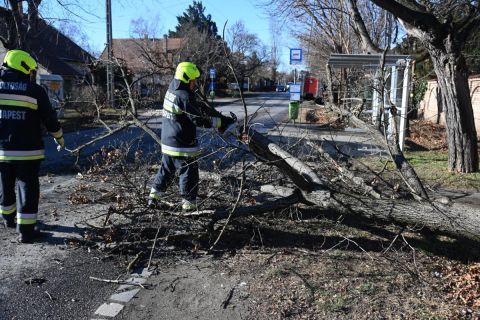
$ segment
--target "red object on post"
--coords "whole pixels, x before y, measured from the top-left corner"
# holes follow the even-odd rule
[[[304,91],[303,89],[305,99],[313,99],[317,97],[318,91],[318,79],[313,77],[305,77],[304,84]]]

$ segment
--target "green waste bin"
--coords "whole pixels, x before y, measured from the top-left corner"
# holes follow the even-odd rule
[[[291,120],[295,120],[298,118],[299,108],[300,103],[297,101],[291,101],[289,104],[289,117]]]

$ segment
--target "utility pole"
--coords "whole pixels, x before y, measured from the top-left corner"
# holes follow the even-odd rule
[[[107,102],[113,109],[115,104],[114,97],[114,83],[113,60],[112,36],[112,27],[111,4],[111,0],[106,0],[106,24],[107,46],[107,58],[108,60],[106,65],[107,81]]]

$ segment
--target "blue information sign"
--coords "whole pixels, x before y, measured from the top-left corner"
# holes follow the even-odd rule
[[[300,63],[302,60],[302,49],[298,48],[291,48],[290,51],[290,64]]]
[[[209,70],[210,78],[216,78],[216,69],[214,68],[210,68]]]

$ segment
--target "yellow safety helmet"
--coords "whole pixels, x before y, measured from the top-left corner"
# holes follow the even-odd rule
[[[32,71],[37,69],[37,64],[34,58],[31,57],[30,54],[22,50],[15,49],[7,52],[4,58],[3,65],[9,68],[14,69],[23,73],[29,75]]]
[[[177,66],[174,78],[179,80],[185,83],[189,83],[192,80],[196,79],[200,77],[201,73],[199,69],[196,65],[191,62],[182,62]]]

